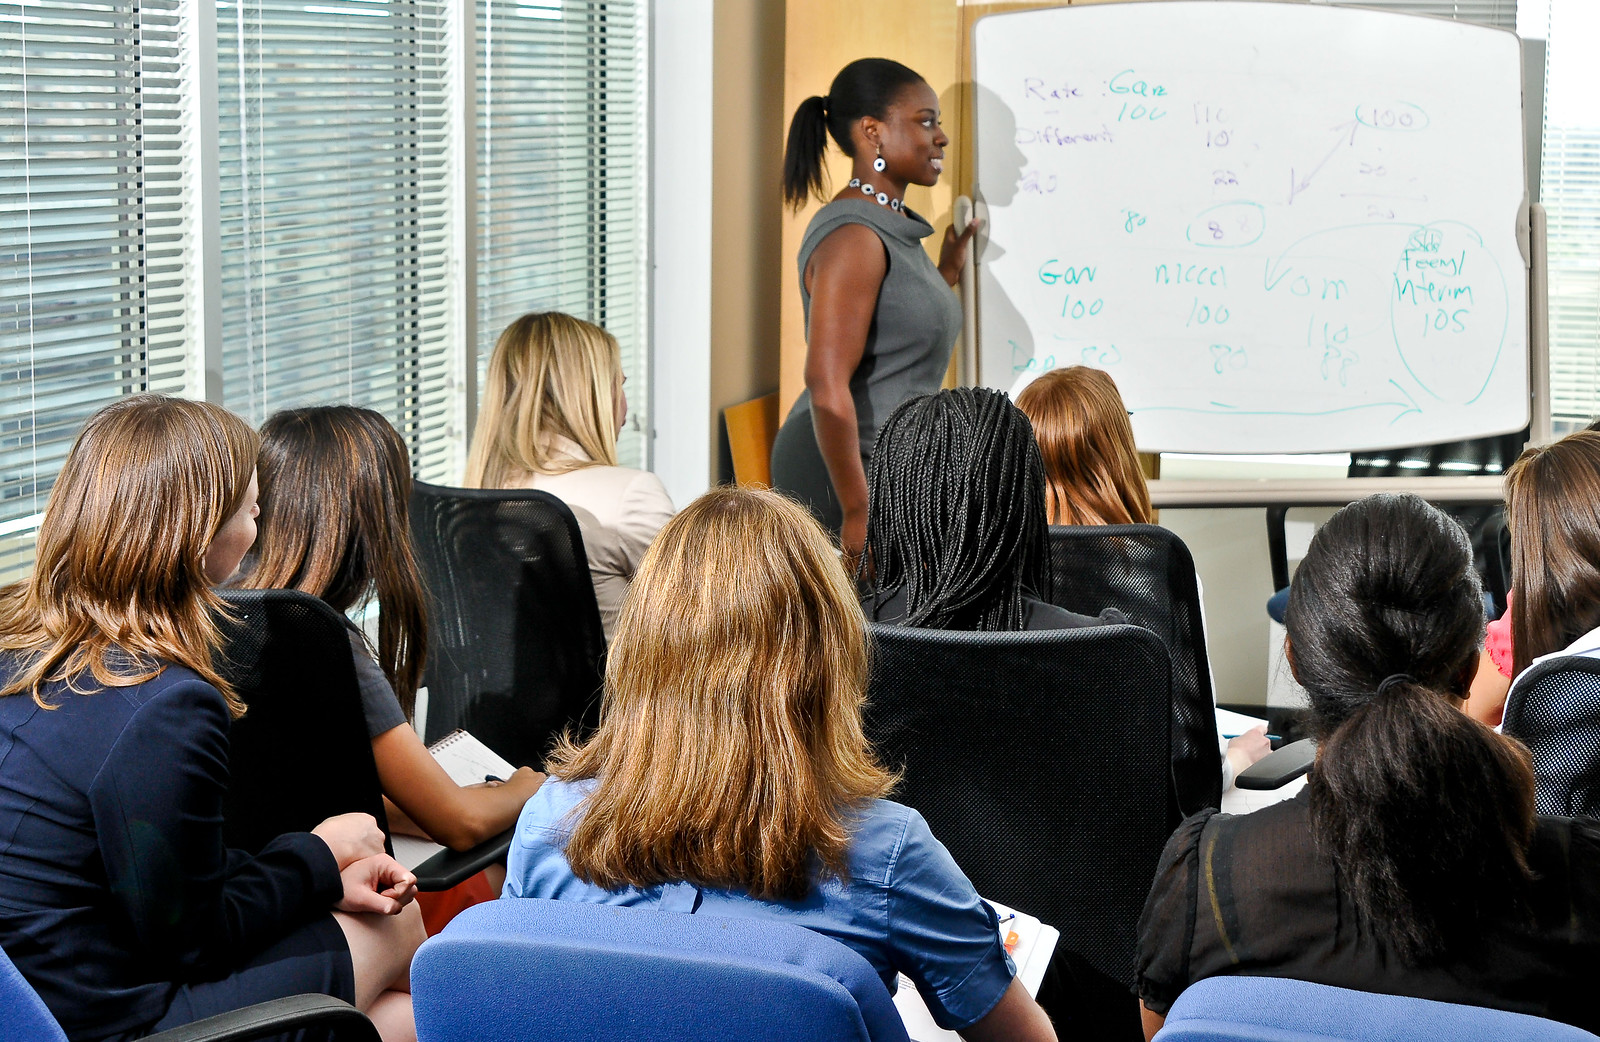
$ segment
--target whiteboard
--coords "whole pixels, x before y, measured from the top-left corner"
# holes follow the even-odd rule
[[[1435,18],[1315,5],[1237,0],[1163,0],[1017,12],[984,17],[974,25],[975,195],[987,206],[988,236],[978,263],[979,380],[1014,394],[1042,371],[1076,363],[1105,368],[1117,381],[1144,451],[1243,453],[1359,450],[1448,441],[1520,430],[1529,419],[1526,265],[1516,230],[1525,210],[1520,44],[1513,33]]]

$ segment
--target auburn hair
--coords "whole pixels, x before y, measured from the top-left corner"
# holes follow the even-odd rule
[[[1049,371],[1028,384],[1016,399],[1016,405],[1028,416],[1039,444],[1045,472],[1050,523],[1060,525],[1151,523],[1154,515],[1126,407],[1111,376],[1102,370],[1080,365]]]
[[[425,594],[410,538],[409,509],[412,479],[407,448],[389,420],[373,410],[346,405],[291,409],[274,414],[262,427],[258,470],[261,504],[256,545],[239,586],[250,589],[295,589],[319,598],[341,613],[375,596],[379,607],[379,638],[375,658],[408,717],[412,714],[425,663],[427,638]]]
[[[609,652],[599,728],[582,746],[564,736],[547,762],[547,771],[567,781],[596,779],[565,850],[574,874],[605,889],[680,881],[746,891],[757,899],[797,899],[811,891],[814,865],[837,877],[845,877],[854,809],[889,792],[897,778],[879,764],[865,737],[861,717],[868,671],[864,615],[834,546],[805,509],[771,491],[728,487],[706,492],[660,530],[631,583]]]
[[[1513,611],[1512,615],[1513,675],[1522,673],[1535,658],[1563,650],[1579,637],[1600,625],[1600,433],[1585,429],[1545,446],[1527,448],[1506,474],[1507,519],[1511,535]]]
[[[514,484],[530,473],[555,474],[595,465],[617,465],[615,397],[622,380],[620,349],[614,337],[599,326],[560,312],[527,313],[511,323],[498,338],[488,365],[486,388],[474,431],[464,483],[468,488],[499,488]],[[558,437],[576,443],[589,458],[580,460],[557,450]]]
[[[78,434],[58,475],[38,531],[35,566],[29,578],[0,589],[0,649],[20,653],[26,664],[0,691],[0,696],[28,692],[42,708],[51,708],[40,686],[65,681],[73,691],[86,672],[100,688],[131,686],[156,678],[170,662],[184,666],[220,690],[235,718],[246,709],[212,662],[222,642],[216,619],[225,609],[204,573],[205,554],[219,530],[242,506],[255,466],[257,436],[242,419],[214,404],[140,393],[96,411]]]

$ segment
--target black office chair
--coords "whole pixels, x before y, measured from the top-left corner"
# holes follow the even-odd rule
[[[1600,814],[1600,659],[1575,655],[1558,657],[1531,667],[1516,679],[1508,695],[1503,720],[1502,732],[1523,742],[1531,751],[1536,780],[1536,808],[1539,814],[1568,816]]]
[[[1214,710],[1215,702],[1204,634],[1199,591],[1193,559],[1184,541],[1171,531],[1156,525],[1135,524],[1100,526],[1053,526],[1050,530],[1052,602],[1081,614],[1097,615],[1108,606],[1120,610],[1131,623],[1153,632],[1169,650],[1172,668],[1170,824],[1205,807],[1220,807],[1222,766]]]
[[[229,787],[225,804],[224,838],[229,846],[255,852],[281,833],[310,830],[327,817],[344,812],[367,812],[388,832],[381,791],[362,708],[347,627],[342,616],[316,597],[288,590],[223,590],[232,618],[221,620],[225,643],[217,666],[247,706],[247,713],[231,725],[229,737]]]
[[[371,813],[388,835],[380,783],[360,699],[348,628],[342,616],[318,598],[292,590],[222,590],[231,618],[220,619],[225,641],[217,666],[247,706],[246,715],[232,723],[229,736],[229,787],[224,804],[224,839],[228,846],[254,852],[283,832],[309,831],[327,817],[346,812]],[[508,830],[465,852],[441,851],[413,869],[423,892],[449,889],[491,864],[504,862],[514,830]]]
[[[875,625],[866,730],[887,764],[904,772],[897,798],[920,811],[982,895],[1037,916],[1062,932],[1053,967],[1067,979],[1041,990],[1041,1000],[1062,1029],[1086,1037],[1138,1037],[1137,1015],[1133,997],[1136,927],[1169,827],[1167,817],[1171,667],[1167,650],[1155,635],[1139,627],[1118,625],[1075,630],[992,633],[915,629]]]
[[[428,689],[426,740],[435,741],[457,728],[465,728],[511,763],[541,767],[557,735],[567,728],[593,726],[604,669],[605,641],[579,526],[567,506],[554,496],[534,490],[470,490],[416,483],[410,505],[413,542],[430,596],[430,642],[425,681]]]

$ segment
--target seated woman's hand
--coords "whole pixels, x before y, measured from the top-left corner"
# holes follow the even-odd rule
[[[1230,739],[1227,744],[1227,759],[1234,769],[1234,777],[1269,754],[1272,750],[1270,740],[1267,736],[1265,724]]]
[[[381,853],[356,861],[342,870],[343,896],[335,906],[338,910],[354,913],[371,913],[395,915],[415,898],[417,892],[415,876],[390,856]]]
[[[344,813],[324,820],[311,831],[326,843],[333,854],[341,872],[358,860],[385,853],[385,838],[374,817],[365,813]]]

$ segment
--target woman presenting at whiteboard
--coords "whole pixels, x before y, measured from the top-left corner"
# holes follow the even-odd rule
[[[797,108],[789,131],[784,170],[785,201],[797,209],[823,186],[822,162],[828,135],[853,162],[852,179],[810,221],[797,259],[807,328],[806,386],[776,437],[772,457],[773,486],[806,504],[823,524],[837,533],[847,554],[858,555],[865,539],[867,500],[866,466],[879,425],[903,399],[940,388],[961,323],[961,308],[951,288],[960,276],[973,226],[959,236],[947,230],[936,267],[920,243],[934,228],[902,203],[906,185],[933,186],[939,179],[948,138],[941,128],[938,96],[916,72],[891,60],[871,58],[850,63],[835,77],[827,97],[809,97]]]

